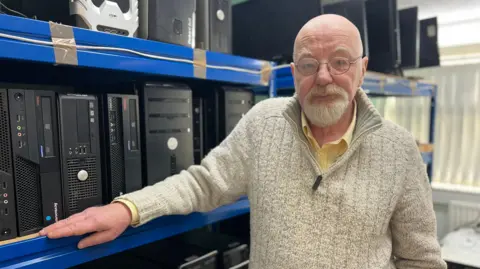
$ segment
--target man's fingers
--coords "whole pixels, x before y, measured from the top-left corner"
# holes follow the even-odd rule
[[[97,228],[95,224],[96,222],[92,219],[86,219],[86,220],[75,222],[71,222],[70,224],[60,228],[54,230],[48,233],[47,236],[52,239],[74,236],[79,236],[88,233],[97,231]]]
[[[78,248],[82,249],[88,247],[100,244],[114,240],[116,237],[115,231],[111,230],[108,230],[104,231],[98,232],[83,239],[79,242],[78,247]]]
[[[87,216],[83,213],[78,213],[76,214],[75,214],[66,219],[61,220],[45,228],[41,231],[40,230],[40,235],[43,236],[47,235],[49,233],[58,229],[60,229],[69,225],[76,222],[84,220],[86,217]]]

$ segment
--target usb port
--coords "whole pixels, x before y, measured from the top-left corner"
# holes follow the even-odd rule
[[[17,122],[20,122],[21,120],[21,115],[16,115]]]
[[[9,213],[9,212],[8,208],[4,208],[4,215],[8,215]]]
[[[3,182],[2,184],[2,188],[5,189],[7,189],[7,182]]]
[[[23,144],[22,141],[18,141],[17,144],[18,142],[18,148],[22,148]]]

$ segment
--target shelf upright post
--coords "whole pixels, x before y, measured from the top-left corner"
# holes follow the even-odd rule
[[[277,73],[276,69],[273,69],[272,71],[270,76],[269,87],[269,98],[277,97],[277,82],[276,84],[277,78],[276,80]],[[272,68],[276,67],[276,63],[272,62],[271,64]]]
[[[434,145],[435,128],[436,110],[436,102],[438,89],[438,85],[434,84],[433,86],[432,84],[431,100],[430,115],[430,125],[429,140],[429,144]],[[431,159],[430,163],[427,166],[427,171],[429,178],[430,182],[432,181],[433,171],[433,162],[434,158],[435,148],[434,148]]]

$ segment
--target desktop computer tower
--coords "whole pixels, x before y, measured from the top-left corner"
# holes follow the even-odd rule
[[[103,199],[101,176],[102,176],[100,142],[98,108],[98,102],[96,96],[88,95],[63,94],[58,96],[59,110],[60,144],[62,158],[61,162],[63,182],[63,189],[65,217],[69,217],[73,214],[80,212],[91,206],[102,205]]]
[[[139,27],[138,6],[138,0],[70,0],[70,13],[74,18],[74,22],[76,26],[93,30],[133,37],[137,36],[137,32]]]
[[[147,83],[140,92],[142,96],[140,106],[142,142],[142,150],[145,162],[143,171],[145,171],[146,185],[152,185],[172,175],[176,174],[194,164],[193,128],[192,111],[192,90],[185,84]]]
[[[142,178],[142,161],[141,150],[138,99],[138,95],[104,94],[101,98],[100,106],[102,111],[100,115],[101,121],[102,146],[104,182],[103,188],[105,203],[110,203],[115,197],[141,189],[143,187]]]
[[[146,39],[181,45],[193,48],[195,48],[195,34],[196,30],[195,21],[196,0],[141,0],[139,3],[139,16],[140,22],[139,37]]]
[[[252,91],[246,89],[226,86],[224,86],[217,90],[217,99],[216,101],[218,109],[217,111],[219,139],[218,144],[229,135],[236,125],[245,114],[253,107],[254,103],[254,95]]]
[[[56,92],[38,87],[19,85],[3,85],[0,91],[0,96],[2,107],[1,123],[2,135],[1,139],[2,155],[1,167],[2,175],[2,204],[0,218],[4,221],[0,221],[0,240],[36,233],[43,228],[63,218],[63,212],[58,131],[56,97]]]
[[[196,47],[201,49],[218,52],[227,53],[231,53],[232,49],[232,11],[231,0],[196,0]]]
[[[203,99],[200,97],[193,97],[192,101],[193,111],[193,122],[194,156],[194,164],[200,164],[204,156],[204,117],[203,113],[204,108],[203,103]]]

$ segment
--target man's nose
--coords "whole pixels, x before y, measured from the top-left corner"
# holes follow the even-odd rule
[[[326,64],[320,64],[319,69],[317,73],[316,80],[316,84],[317,84],[321,86],[325,86],[332,83],[333,81],[333,79],[328,69],[328,65]]]

